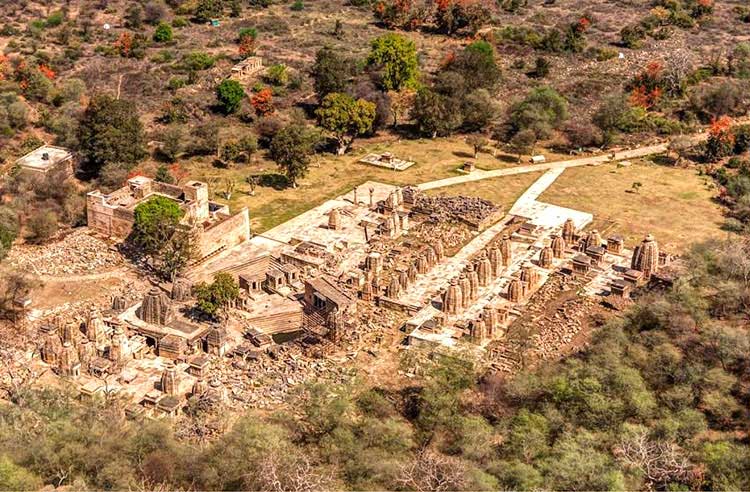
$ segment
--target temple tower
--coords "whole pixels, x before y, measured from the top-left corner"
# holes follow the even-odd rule
[[[447,314],[454,315],[459,312],[462,301],[462,294],[461,289],[456,278],[451,279],[448,289],[444,294],[442,310]]]
[[[555,258],[562,258],[564,254],[566,247],[566,243],[562,236],[557,234],[552,236],[551,249],[552,247],[553,254]]]
[[[644,277],[648,278],[653,274],[658,272],[659,266],[659,249],[658,244],[653,235],[649,234],[643,240],[640,245],[636,246],[632,259],[631,266],[634,269],[643,272]]]
[[[165,368],[162,374],[160,383],[162,392],[169,395],[174,396],[177,394],[177,378],[176,369],[173,364],[168,364]]]
[[[158,325],[165,325],[172,319],[173,315],[170,298],[157,287],[154,285],[144,297],[138,313],[139,318],[148,323]]]
[[[510,266],[512,262],[512,253],[511,242],[510,238],[507,234],[503,236],[500,245],[500,250],[502,258],[502,265],[506,267]]]
[[[547,269],[551,268],[554,255],[552,248],[550,246],[546,246],[541,250],[539,258],[539,267]]]
[[[562,236],[567,244],[572,244],[575,238],[576,230],[574,223],[572,219],[568,218],[563,225],[562,232]]]

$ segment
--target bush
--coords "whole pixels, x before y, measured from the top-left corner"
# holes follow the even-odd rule
[[[185,69],[193,71],[199,71],[208,69],[213,67],[216,61],[214,57],[204,52],[191,52],[183,57],[182,63]]]
[[[266,78],[269,83],[275,86],[285,86],[288,82],[289,78],[289,74],[288,70],[286,66],[282,64],[276,64],[270,67],[269,67],[266,74]]]
[[[167,42],[171,41],[173,36],[172,27],[168,23],[164,22],[160,22],[155,31],[153,35],[153,40],[160,43]]]
[[[304,9],[304,5],[302,0],[295,0],[290,8],[293,11],[301,11]]]
[[[621,43],[623,46],[631,49],[636,49],[641,47],[646,36],[645,30],[639,25],[627,26],[620,31]]]
[[[237,80],[225,79],[216,87],[216,96],[225,114],[230,114],[236,112],[245,96],[242,86]]]
[[[37,211],[28,220],[27,225],[26,240],[31,243],[38,244],[42,243],[50,239],[58,230],[58,217],[53,211]]]

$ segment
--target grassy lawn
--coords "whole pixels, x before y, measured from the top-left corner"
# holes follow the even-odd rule
[[[676,253],[684,252],[692,243],[711,238],[722,238],[728,234],[720,229],[724,219],[721,206],[711,201],[716,192],[709,178],[698,175],[695,170],[661,166],[648,162],[638,162],[628,167],[618,167],[614,164],[567,169],[540,198],[541,201],[593,213],[595,228],[625,236],[627,245],[632,246],[648,232],[653,233],[657,239],[668,251]],[[643,185],[636,192],[631,186],[637,181]]]
[[[236,188],[228,204],[234,209],[246,206],[250,211],[252,227],[255,232],[263,232],[327,200],[349,191],[355,186],[370,180],[399,185],[414,184],[458,175],[457,170],[464,161],[472,160],[471,147],[460,137],[434,139],[361,141],[355,150],[344,156],[336,156],[329,154],[316,156],[309,173],[300,183],[297,189],[285,188],[282,176],[272,176],[278,172],[277,166],[262,155],[256,156],[253,164],[226,169],[219,169],[212,167],[210,160],[193,160],[187,164],[191,178],[208,181],[215,193],[213,198],[221,202],[227,202],[222,195],[227,178],[234,180]],[[357,162],[361,157],[372,152],[380,153],[385,151],[391,152],[398,158],[415,161],[415,165],[405,171],[396,171],[379,168]],[[514,157],[500,154],[495,158],[490,154],[480,153],[476,162],[477,167],[484,169],[496,169],[516,165]],[[244,181],[248,175],[265,173],[270,175],[264,183],[256,188],[255,195],[251,197],[249,185]],[[448,189],[451,194],[474,190],[478,185]],[[499,182],[498,187],[503,188],[505,184]]]
[[[460,195],[480,197],[491,201],[507,212],[524,191],[541,176],[544,172],[534,172],[482,180],[431,190],[427,193],[434,195]]]

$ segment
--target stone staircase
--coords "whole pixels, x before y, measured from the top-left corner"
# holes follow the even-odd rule
[[[266,314],[253,318],[248,318],[247,322],[262,331],[270,335],[271,334],[296,331],[301,329],[304,325],[304,318],[302,310],[292,310],[288,311],[265,315]]]

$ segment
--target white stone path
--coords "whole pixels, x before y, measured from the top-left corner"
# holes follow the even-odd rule
[[[416,186],[423,191],[470,182],[499,177],[556,169],[564,170],[568,168],[589,165],[594,165],[657,154],[665,152],[668,146],[667,142],[654,145],[641,147],[634,149],[615,153],[614,159],[610,153],[595,156],[540,164],[532,164],[488,171],[482,170],[477,170],[469,174],[423,183]]]

